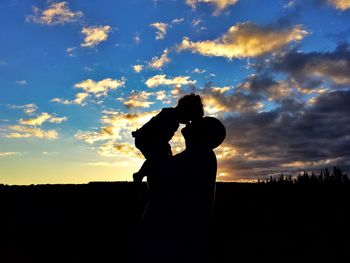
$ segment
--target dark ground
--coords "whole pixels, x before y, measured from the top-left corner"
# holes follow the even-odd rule
[[[99,183],[82,185],[0,186],[0,203],[1,207],[0,230],[0,242],[1,247],[0,262],[68,262],[131,262],[133,257],[133,244],[134,232],[143,212],[147,197],[146,184],[139,195],[131,183]],[[212,262],[302,262],[350,262],[350,204],[350,185],[306,185],[217,183],[214,229],[212,240]]]

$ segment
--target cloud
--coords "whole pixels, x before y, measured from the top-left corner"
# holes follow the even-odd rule
[[[191,22],[191,24],[194,28],[195,27],[199,26],[202,22],[203,24],[203,20],[199,18],[195,19],[194,18]]]
[[[173,19],[171,23],[174,24],[178,24],[183,22],[184,20],[184,18],[177,18]]]
[[[59,118],[60,117],[55,117],[45,112],[41,114],[34,118],[28,119],[20,119],[19,122],[22,125],[29,125],[36,126],[41,125],[45,122],[56,123],[62,123],[62,122],[67,120],[67,117],[63,117]]]
[[[78,93],[74,96],[77,97],[73,100],[64,100],[59,98],[55,98],[51,100],[51,102],[55,102],[67,105],[70,104],[85,105],[84,103],[86,100],[89,94],[85,92],[80,92],[82,93]]]
[[[240,113],[255,112],[262,109],[265,105],[262,103],[263,99],[261,96],[253,94],[247,94],[239,90],[231,94],[227,95],[220,89],[226,89],[217,87],[213,89],[205,89],[200,92],[203,101],[204,107],[206,114],[217,116],[221,115],[222,113],[226,113],[233,112]]]
[[[330,82],[334,85],[338,85],[342,86],[350,84],[350,45],[346,43],[339,44],[335,50],[331,52],[315,52],[305,53],[294,50],[284,53],[279,56],[276,56],[271,60],[270,65],[273,71],[287,73],[292,78],[305,87],[312,89],[318,87],[326,81]]]
[[[142,155],[138,149],[133,145],[129,143],[115,143],[111,141],[108,142],[99,147],[98,154],[105,157],[121,157],[126,158],[143,159]]]
[[[11,156],[18,155],[21,153],[17,152],[0,152],[0,157]]]
[[[44,10],[40,10],[39,8],[34,6],[33,9],[33,14],[31,15],[26,16],[26,20],[27,22],[31,22],[48,25],[53,25],[69,23],[74,22],[81,18],[84,14],[80,11],[74,12],[69,9],[67,2],[54,2],[50,4],[48,8]]]
[[[163,101],[163,104],[167,98],[166,92],[163,90],[159,90],[161,91],[157,91],[156,94],[156,99],[162,101]]]
[[[27,85],[28,84],[26,80],[17,80],[16,83],[20,85]]]
[[[192,71],[194,72],[192,73],[201,74],[206,72],[206,70],[202,69],[204,70],[198,69],[200,68],[196,68]]]
[[[101,141],[106,141],[110,140],[115,141],[117,140],[121,142],[127,138],[131,138],[131,132],[135,130],[140,127],[154,116],[159,111],[146,112],[137,114],[125,113],[109,111],[104,111],[100,121],[102,125],[99,130],[95,131],[80,131],[75,134],[76,138],[84,141],[90,144]]]
[[[350,7],[350,0],[328,0],[328,3],[333,6],[337,9],[339,9],[343,11],[349,9]]]
[[[7,132],[5,136],[5,137],[10,138],[27,138],[34,137],[38,138],[55,139],[58,137],[58,133],[54,130],[48,130],[46,131],[39,128],[26,126],[22,125],[10,125],[12,126],[7,126]]]
[[[94,96],[98,97],[107,95],[109,91],[114,90],[125,85],[126,80],[123,76],[120,80],[116,79],[109,78],[103,79],[99,81],[95,81],[91,79],[88,79],[75,84],[75,87],[84,90],[85,93],[93,94]],[[86,95],[80,95],[83,97]]]
[[[178,48],[179,51],[190,50],[194,53],[197,53],[206,56],[217,56],[225,57],[229,59],[247,57],[255,57],[276,51],[291,42],[301,40],[307,33],[300,24],[290,28],[276,28],[269,26],[261,26],[253,24],[249,22],[239,23],[237,25],[233,26],[221,37],[214,40],[210,40],[194,42],[185,36]]]
[[[160,58],[154,56],[149,64],[149,68],[150,67],[154,69],[159,69],[163,67],[166,64],[170,62],[170,59],[168,57],[169,50],[167,49],[166,48],[163,52],[163,53]]]
[[[293,89],[290,84],[286,81],[282,80],[278,81],[274,80],[272,76],[263,73],[261,74],[254,74],[246,78],[238,87],[243,91],[249,91],[250,94],[258,96],[265,100],[278,102],[277,101],[288,98],[292,95]]]
[[[103,143],[97,146],[97,151],[99,155],[106,157],[118,157],[135,158],[139,159],[142,156],[135,146],[127,142],[128,141],[132,140],[131,132],[139,128],[159,112],[157,111],[145,112],[136,114],[116,112],[117,111],[102,111],[103,114],[101,118],[101,126],[98,130],[92,131],[80,131],[75,134],[75,138],[84,141],[89,144],[96,144],[100,142]]]
[[[55,102],[67,105],[71,104],[75,104],[85,106],[87,99],[89,95],[93,95],[94,97],[98,98],[102,96],[106,96],[111,90],[115,90],[125,85],[126,78],[122,77],[119,79],[115,79],[109,78],[103,79],[99,81],[95,81],[91,79],[88,79],[75,84],[75,88],[82,89],[83,91],[76,94],[74,100],[66,100],[59,98],[55,98],[51,99],[51,102]]]
[[[135,92],[135,90],[123,103],[128,109],[133,108],[149,108],[154,102],[148,100],[151,95],[153,95],[152,93],[143,91],[139,92]]]
[[[136,33],[134,37],[133,38],[134,42],[136,45],[140,44],[142,40],[141,41],[140,33]]]
[[[167,23],[158,22],[150,24],[151,27],[153,27],[158,30],[156,33],[156,40],[159,40],[164,39],[167,32],[168,25]]]
[[[66,51],[68,56],[70,57],[74,57],[75,56],[73,52],[76,50],[76,47],[70,47],[72,48],[67,48]]]
[[[146,80],[145,84],[150,88],[154,88],[159,86],[162,85],[168,85],[176,87],[180,87],[184,85],[194,85],[196,82],[196,80],[190,80],[190,77],[188,76],[178,76],[171,79],[172,78],[167,78],[166,75],[156,75]]]
[[[81,33],[85,34],[84,41],[81,45],[83,47],[92,47],[96,46],[102,42],[107,40],[108,39],[108,35],[111,30],[111,27],[107,25],[108,26],[99,26],[83,27]]]
[[[142,71],[144,66],[139,64],[133,66],[133,70],[137,73],[141,72]]]
[[[224,144],[235,149],[235,154],[221,159],[219,162],[222,169],[233,175],[229,179],[240,178],[255,178],[283,172],[288,173],[298,172],[302,169],[310,169],[315,170],[334,165],[338,165],[348,170],[350,169],[350,151],[348,146],[350,142],[350,126],[345,124],[350,123],[350,106],[348,102],[350,98],[350,90],[326,92],[316,98],[314,104],[310,105],[295,99],[285,99],[280,106],[269,111],[251,113],[230,116],[223,119],[228,134]]]
[[[33,103],[29,104],[21,105],[10,105],[11,108],[18,109],[23,109],[23,110],[26,114],[31,115],[38,109],[37,105]]]
[[[194,9],[201,3],[203,3],[210,4],[215,6],[215,10],[213,14],[216,15],[220,14],[223,10],[225,10],[228,6],[236,4],[239,1],[237,0],[186,0],[186,4],[190,6]]]
[[[84,66],[83,69],[84,71],[91,72],[93,71],[93,68],[86,66]]]

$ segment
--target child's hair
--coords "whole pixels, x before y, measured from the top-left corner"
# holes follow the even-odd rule
[[[204,113],[202,101],[200,96],[193,93],[181,97],[180,99],[179,99],[177,107],[182,109],[181,110],[184,112],[186,112],[186,115],[191,117],[192,118],[199,118],[204,116]]]

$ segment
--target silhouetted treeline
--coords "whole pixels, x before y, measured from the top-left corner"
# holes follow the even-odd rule
[[[285,175],[283,173],[276,177],[271,176],[266,180],[258,180],[258,183],[281,184],[350,184],[350,180],[348,175],[342,171],[340,167],[333,167],[332,173],[328,168],[321,169],[319,173],[303,171],[305,172],[300,173],[296,176],[292,176],[291,174]]]

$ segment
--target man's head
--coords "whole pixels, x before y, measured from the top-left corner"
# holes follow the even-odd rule
[[[205,117],[188,124],[182,131],[183,135],[185,138],[186,144],[186,148],[197,149],[213,149],[219,146],[224,140],[226,136],[226,130],[222,122],[217,119],[213,117]]]
[[[202,101],[200,96],[192,93],[191,94],[183,96],[183,97],[179,99],[178,104],[176,108],[179,114],[180,122],[183,123],[187,123],[190,121],[202,118],[204,114],[203,106]]]

